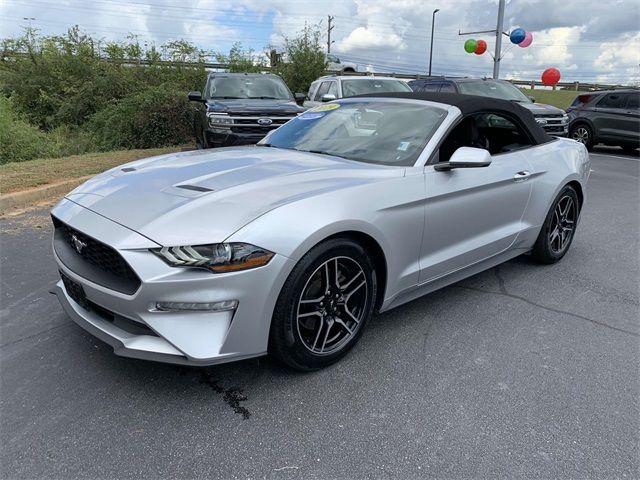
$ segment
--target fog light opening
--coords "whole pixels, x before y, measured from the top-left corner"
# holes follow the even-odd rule
[[[154,307],[149,310],[156,311],[226,311],[235,310],[238,305],[238,300],[225,300],[227,301],[209,302],[175,302],[159,301],[155,303]]]

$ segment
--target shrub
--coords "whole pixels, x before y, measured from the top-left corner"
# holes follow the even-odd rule
[[[184,92],[167,86],[162,85],[157,87],[150,87],[133,96],[127,97],[108,106],[94,115],[88,123],[87,129],[98,149],[105,150],[128,148],[146,148],[175,145],[191,142],[193,138],[193,107],[188,101]]]
[[[38,158],[56,156],[58,153],[58,145],[50,139],[46,133],[31,125],[15,113],[8,98],[0,96],[0,164],[23,161]]]

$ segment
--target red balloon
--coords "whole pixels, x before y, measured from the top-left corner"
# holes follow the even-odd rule
[[[486,52],[487,48],[487,44],[486,41],[482,40],[478,40],[477,43],[476,49],[474,53],[477,55],[481,55]]]
[[[561,78],[561,74],[559,70],[555,68],[551,67],[546,69],[542,74],[541,78],[542,82],[545,86],[553,86],[557,84]]]

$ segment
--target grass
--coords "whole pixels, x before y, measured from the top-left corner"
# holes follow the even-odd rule
[[[564,110],[570,105],[577,95],[581,94],[583,92],[571,90],[553,90],[533,89],[535,90],[527,89],[522,89],[523,93],[528,96],[533,96],[536,100],[537,103],[549,104]]]
[[[100,173],[106,170],[127,162],[157,155],[179,151],[179,147],[116,151],[92,153],[52,159],[39,159],[0,165],[0,195],[28,189],[48,184]]]

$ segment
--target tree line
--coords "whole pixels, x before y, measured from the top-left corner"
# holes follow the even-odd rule
[[[187,100],[187,91],[202,89],[206,78],[205,60],[212,55],[186,40],[176,40],[158,47],[141,42],[137,36],[131,35],[121,42],[107,42],[95,39],[75,25],[65,35],[41,36],[35,29],[27,29],[21,37],[0,40],[0,163],[118,149],[161,147],[192,143],[194,107]],[[319,27],[307,25],[297,36],[284,39],[286,61],[280,62],[271,69],[275,73],[280,74],[293,92],[306,92],[311,82],[324,73],[326,66]],[[218,62],[228,64],[231,72],[262,72],[268,64],[268,57],[235,43],[228,53],[212,53]]]

